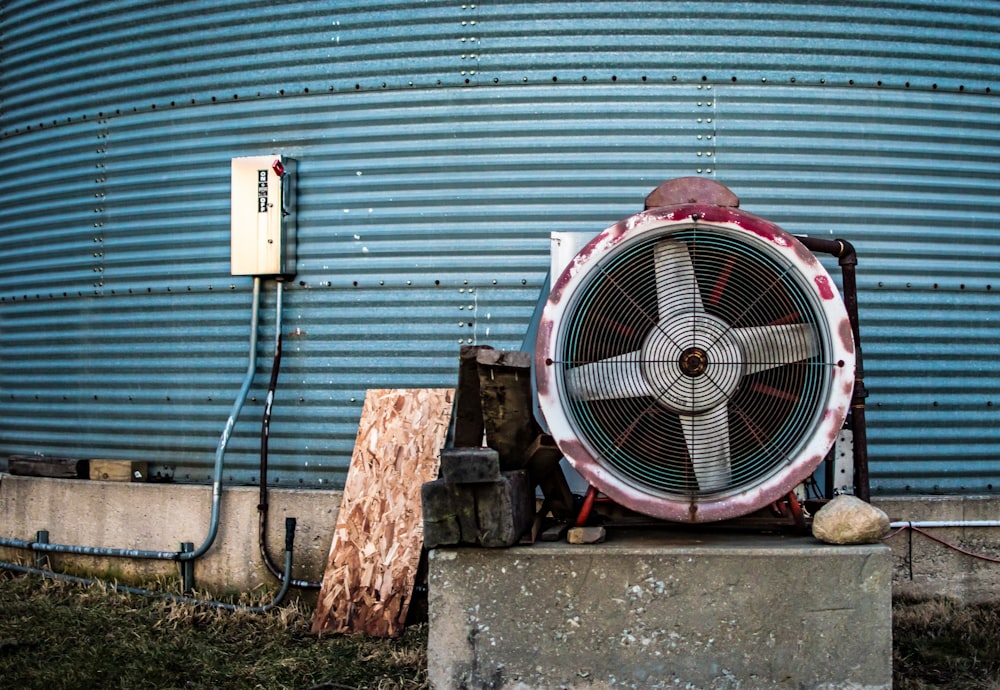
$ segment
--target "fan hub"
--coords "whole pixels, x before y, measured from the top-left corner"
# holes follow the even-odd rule
[[[705,312],[691,312],[673,315],[653,328],[647,336],[641,352],[641,365],[644,378],[659,405],[678,414],[696,414],[714,409],[726,402],[735,391],[744,373],[744,356],[739,344],[732,335],[732,330],[726,322]]]
[[[703,375],[708,365],[708,357],[706,352],[700,348],[696,347],[690,347],[681,354],[679,363],[682,373],[687,376],[692,378]]]

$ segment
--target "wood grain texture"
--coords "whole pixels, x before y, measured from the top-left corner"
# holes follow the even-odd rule
[[[423,541],[421,485],[438,477],[439,453],[446,440],[454,397],[453,389],[390,389],[367,391],[327,565],[312,625],[313,633],[366,633],[373,636],[396,637],[402,633],[419,563]]]
[[[149,463],[141,461],[91,459],[89,463],[89,479],[100,481],[135,482],[146,482]]]

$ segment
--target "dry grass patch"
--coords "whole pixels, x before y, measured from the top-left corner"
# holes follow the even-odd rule
[[[894,686],[897,690],[962,689],[1000,690],[1000,603],[962,605],[947,599],[917,600],[897,599],[893,605],[893,658]]]
[[[294,604],[260,614],[225,611],[166,600],[119,593],[98,586],[86,587],[33,577],[0,573],[0,676],[2,687],[26,689],[180,689],[249,688],[274,689],[367,688],[383,690],[408,690],[426,687],[426,626],[413,626],[398,640],[378,640],[357,636],[316,637],[309,632],[312,608]]]

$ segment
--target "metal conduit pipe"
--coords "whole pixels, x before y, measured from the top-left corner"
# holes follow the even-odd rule
[[[842,274],[842,289],[845,307],[848,314],[855,343],[855,384],[851,402],[850,423],[853,436],[855,479],[855,495],[863,500],[870,502],[870,483],[867,447],[867,427],[865,413],[865,401],[869,394],[864,383],[864,371],[857,297],[856,268],[858,262],[856,250],[851,243],[843,239],[828,239],[805,236],[796,236],[799,241],[812,252],[823,252],[837,258]]]
[[[81,555],[156,560],[192,561],[204,555],[213,544],[219,530],[224,456],[237,418],[247,397],[255,375],[260,293],[260,278],[255,276],[253,280],[253,298],[249,344],[249,362],[242,386],[231,410],[217,447],[213,473],[212,498],[210,523],[207,536],[199,547],[189,551],[163,551],[72,545],[5,538],[0,538],[0,546],[31,550],[37,552],[51,552]]]
[[[926,521],[902,521],[890,522],[890,529],[911,528],[995,528],[1000,527],[1000,520],[930,520]]]
[[[263,563],[270,573],[284,584],[307,589],[319,589],[322,583],[290,578],[290,573],[279,570],[268,553],[266,539],[269,507],[267,482],[268,470],[268,452],[270,419],[281,361],[282,347],[282,318],[283,284],[279,279],[277,283],[276,304],[274,356],[272,362],[271,374],[262,417],[260,445],[259,494],[258,513],[259,517],[258,532],[258,545]]]
[[[232,611],[256,613],[264,613],[280,605],[289,591],[289,582],[293,564],[293,547],[295,524],[295,518],[286,518],[286,537],[284,571],[284,577],[281,588],[272,600],[266,604],[254,606],[230,603],[162,592],[70,575],[45,569],[4,562],[0,561],[0,568],[84,585],[100,584],[120,592],[161,598],[182,603],[187,603]]]

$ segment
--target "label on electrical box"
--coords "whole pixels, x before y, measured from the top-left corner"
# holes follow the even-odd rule
[[[257,170],[258,181],[257,206],[257,213],[268,213],[268,169]]]

